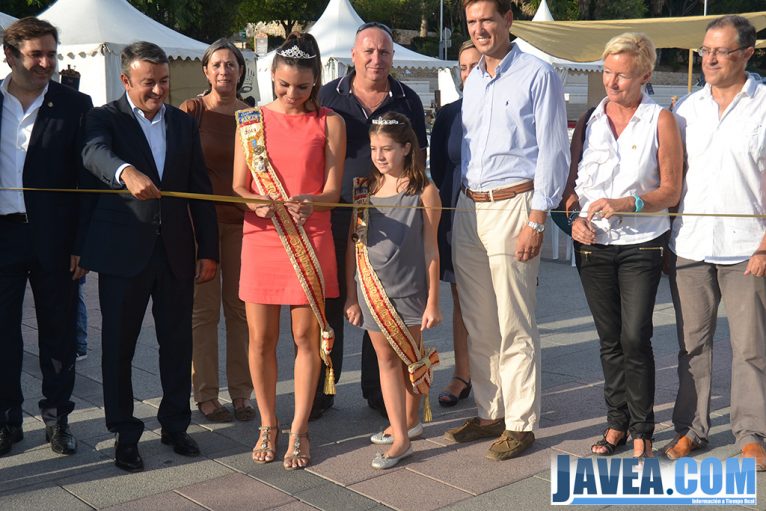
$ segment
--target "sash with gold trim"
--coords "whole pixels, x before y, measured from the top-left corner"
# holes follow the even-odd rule
[[[367,179],[356,177],[353,182],[353,201],[355,205],[364,206],[354,208],[352,241],[355,245],[357,272],[362,293],[375,321],[380,328],[391,347],[407,367],[414,393],[425,395],[424,422],[431,422],[432,416],[428,397],[433,376],[433,367],[439,364],[438,352],[432,347],[425,347],[422,342],[422,335],[419,341],[415,339],[389,299],[385,290],[370,262],[367,247],[367,231],[369,220],[369,191]]]
[[[289,197],[285,190],[268,157],[265,142],[265,130],[262,113],[259,107],[236,111],[236,118],[247,164],[251,172],[254,183],[259,194],[268,196],[275,200],[274,209],[273,223],[295,271],[304,293],[320,327],[320,356],[326,367],[324,394],[335,394],[334,372],[330,356],[334,341],[334,332],[327,320],[325,313],[325,285],[322,271],[313,247],[302,225],[297,224],[287,210],[282,201],[287,201]]]

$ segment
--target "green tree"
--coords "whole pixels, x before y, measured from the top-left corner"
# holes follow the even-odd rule
[[[312,0],[241,0],[236,18],[240,26],[244,26],[247,22],[278,22],[284,29],[286,34],[292,32],[296,24],[304,24],[310,21],[316,21],[328,4],[324,1]]]
[[[627,19],[644,17],[648,11],[646,0],[579,0],[579,11],[580,19],[604,20],[613,19]]]

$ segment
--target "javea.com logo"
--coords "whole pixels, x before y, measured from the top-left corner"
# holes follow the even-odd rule
[[[573,458],[567,455],[559,455],[551,462],[551,504],[556,505],[688,505],[692,506],[709,505],[756,505],[756,479],[755,462],[753,458],[730,458],[723,461],[712,457],[701,460],[685,458],[672,462],[655,458],[646,458],[641,461],[633,458]]]

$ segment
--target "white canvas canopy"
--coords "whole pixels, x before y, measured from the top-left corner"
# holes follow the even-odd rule
[[[0,12],[0,34],[2,34],[5,28],[6,27],[17,20],[17,18],[15,18],[2,12]]]
[[[577,62],[556,57],[539,49],[518,36],[514,41],[519,47],[523,51],[531,54],[552,65],[558,71],[560,76],[565,80],[566,75],[569,71],[582,72],[600,72],[603,67],[602,61],[582,62]],[[542,0],[531,22],[539,22],[554,21],[553,17],[547,4],[546,0]]]
[[[330,0],[324,12],[314,25],[308,30],[317,40],[324,68],[323,73],[323,84],[344,74],[346,69],[351,63],[351,50],[353,46],[357,29],[364,22],[355,11],[348,0]],[[417,68],[439,68],[455,66],[454,62],[446,61],[422,55],[395,43],[394,48],[394,66],[402,68],[406,67]],[[257,60],[258,81],[261,98],[267,100],[273,97],[270,72],[274,51]]]
[[[59,70],[70,66],[81,74],[80,90],[90,95],[95,105],[100,105],[117,98],[125,91],[119,80],[120,70],[119,52],[127,45],[135,41],[144,40],[152,42],[163,48],[171,60],[171,102],[174,98],[176,103],[199,92],[206,85],[199,68],[199,63],[193,64],[188,60],[199,60],[208,45],[178,33],[146,16],[124,0],[59,0],[38,16],[56,26],[59,31]]]

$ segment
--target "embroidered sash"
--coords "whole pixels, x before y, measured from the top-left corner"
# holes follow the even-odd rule
[[[407,367],[414,393],[425,395],[424,422],[431,422],[432,416],[428,396],[433,376],[433,367],[439,364],[439,357],[435,348],[423,346],[422,338],[417,342],[389,299],[384,288],[370,262],[367,247],[367,231],[369,220],[369,207],[355,207],[352,221],[355,228],[352,237],[355,247],[357,270],[361,290],[370,311],[391,347]],[[366,178],[354,178],[353,187],[353,201],[355,205],[367,206],[369,202],[368,182]]]
[[[320,347],[320,356],[326,367],[324,393],[330,395],[335,394],[334,372],[330,355],[334,342],[334,332],[327,321],[325,313],[325,286],[322,271],[313,247],[302,225],[297,224],[282,202],[274,204],[273,223],[296,273],[298,279],[321,330]],[[265,130],[262,113],[259,107],[237,111],[236,118],[247,164],[251,172],[254,183],[259,194],[268,196],[277,201],[286,201],[289,197],[285,190],[268,157],[265,142]]]

